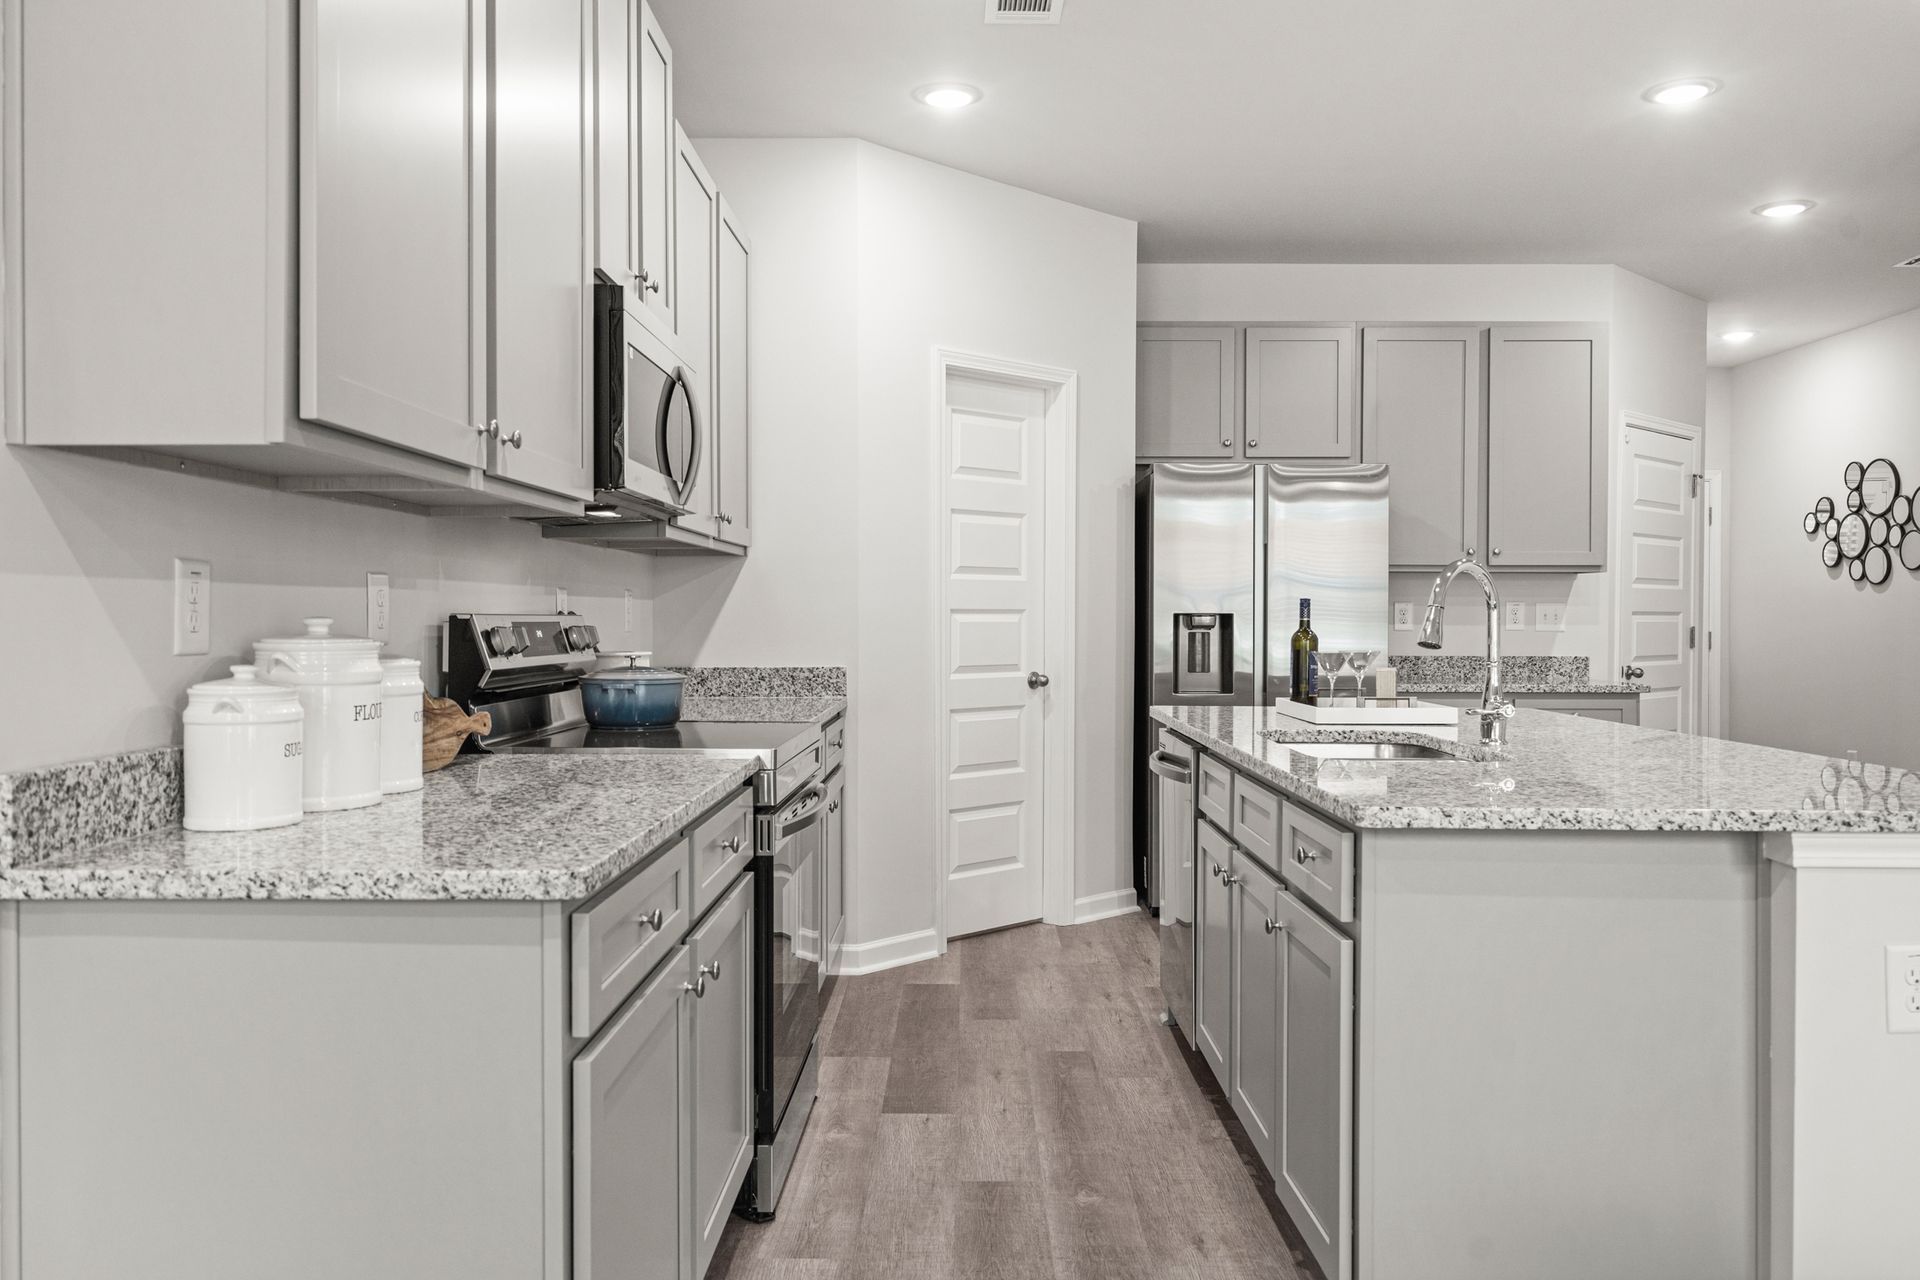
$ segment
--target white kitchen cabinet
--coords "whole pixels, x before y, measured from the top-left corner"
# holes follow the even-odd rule
[[[718,197],[714,182],[684,133],[675,125],[673,255],[675,350],[686,367],[697,440],[693,481],[682,502],[691,509],[675,521],[681,528],[709,537],[720,535],[717,474],[720,464],[714,408],[714,307]]]
[[[1599,570],[1605,568],[1608,521],[1608,358],[1606,325],[1595,324],[1494,326],[1489,335],[1488,386],[1488,566],[1511,569]]]
[[[1279,944],[1276,1035],[1278,1060],[1272,1170],[1276,1192],[1328,1280],[1346,1280],[1352,1273],[1354,943],[1322,921],[1290,893],[1275,894]]]
[[[1232,459],[1237,456],[1239,435],[1235,384],[1239,335],[1232,326],[1199,327],[1177,326],[1141,326],[1137,336],[1136,367],[1137,430],[1136,455],[1143,459]]]
[[[690,1230],[694,1277],[705,1275],[753,1155],[752,1064],[753,1022],[752,963],[753,881],[744,875],[687,940],[695,987],[686,1000],[690,1016],[687,1117],[691,1134]]]
[[[1233,850],[1229,839],[1204,818],[1196,823],[1196,847],[1200,873],[1195,925],[1196,975],[1194,1043],[1223,1089],[1231,1086],[1232,960],[1232,887],[1224,878],[1231,873]]]
[[[632,24],[635,42],[631,78],[633,90],[632,205],[634,281],[641,318],[663,339],[673,340],[677,283],[674,279],[674,184],[676,163],[672,49],[645,0],[638,0]]]
[[[593,495],[593,463],[588,404],[590,300],[587,277],[589,114],[588,74],[593,0],[518,0],[493,7],[492,141],[489,177],[492,251],[488,318],[494,392],[489,434],[494,472],[518,482],[586,500]]]
[[[749,356],[750,239],[723,196],[719,200],[718,237],[715,270],[715,325],[714,416],[716,427],[717,516],[723,540],[743,547],[751,544],[751,500]]]
[[[1422,327],[1367,326],[1362,332],[1362,460],[1390,467],[1389,561],[1391,569],[1435,570],[1484,545],[1481,454],[1484,435],[1482,384],[1485,366],[1485,330],[1478,326]]]
[[[1248,327],[1244,341],[1244,456],[1251,459],[1326,461],[1350,461],[1359,458],[1360,443],[1355,410],[1356,340],[1353,325]]]
[[[689,1023],[685,1008],[694,973],[687,947],[675,947],[656,974],[573,1063],[573,1280],[682,1280],[691,1250],[690,1222],[692,1153],[683,1116],[690,1106]]]
[[[1248,1136],[1270,1171],[1275,1168],[1280,1059],[1279,1040],[1281,943],[1278,926],[1279,881],[1256,861],[1235,848],[1230,869],[1232,883],[1232,1018],[1229,1099]]]

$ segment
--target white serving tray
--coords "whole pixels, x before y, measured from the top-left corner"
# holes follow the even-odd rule
[[[1399,700],[1405,705],[1339,705],[1325,706],[1297,703],[1287,699],[1276,700],[1274,709],[1284,716],[1318,726],[1458,725],[1459,709],[1453,706],[1414,699]]]

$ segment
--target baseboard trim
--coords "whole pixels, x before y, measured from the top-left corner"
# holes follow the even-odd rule
[[[841,962],[837,971],[838,976],[856,976],[873,973],[937,957],[940,953],[939,937],[934,929],[927,929],[864,943],[848,943],[841,948]]]
[[[1073,922],[1078,925],[1126,914],[1139,908],[1136,889],[1127,888],[1078,898],[1075,902]]]

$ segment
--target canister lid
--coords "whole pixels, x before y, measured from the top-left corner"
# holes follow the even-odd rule
[[[420,674],[420,659],[396,656],[380,658],[382,690],[396,693],[424,692],[425,687]]]
[[[304,618],[307,632],[304,636],[265,639],[254,642],[255,658],[261,679],[275,683],[364,684],[379,682],[382,672],[378,657],[383,642],[366,638],[333,635],[331,618]]]
[[[231,678],[202,682],[189,687],[187,691],[189,716],[202,712],[218,713],[227,717],[271,716],[276,719],[304,716],[297,689],[258,680],[256,667],[250,664],[237,664],[230,667]]]
[[[266,648],[293,652],[322,650],[333,653],[356,653],[377,654],[384,642],[361,637],[332,634],[333,619],[328,617],[310,617],[301,619],[306,630],[302,636],[263,639],[256,642],[255,649]]]

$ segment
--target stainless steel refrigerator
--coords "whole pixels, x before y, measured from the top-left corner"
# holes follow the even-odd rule
[[[1154,851],[1156,777],[1147,768],[1157,740],[1147,710],[1151,705],[1267,705],[1289,695],[1290,647],[1301,597],[1312,601],[1312,623],[1322,650],[1386,650],[1390,620],[1388,572],[1388,477],[1386,466],[1293,467],[1251,463],[1163,463],[1141,466],[1136,484],[1135,884],[1147,906],[1160,909],[1159,871]]]

